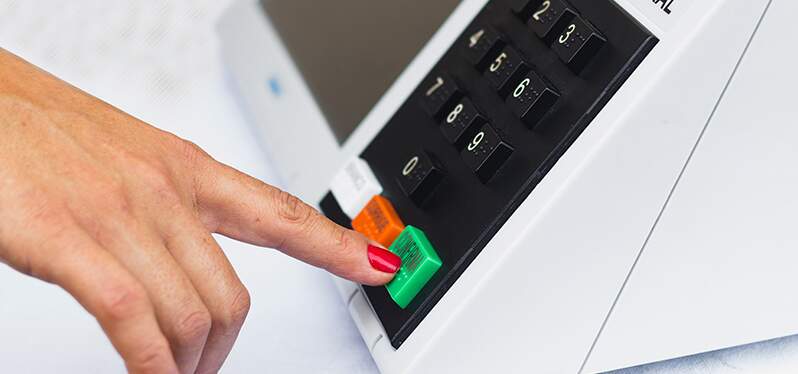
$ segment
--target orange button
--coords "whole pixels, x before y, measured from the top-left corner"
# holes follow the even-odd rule
[[[357,231],[361,233],[385,247],[388,248],[401,233],[404,230],[405,226],[390,201],[379,195],[371,199],[364,209],[362,210],[352,222],[352,227]]]

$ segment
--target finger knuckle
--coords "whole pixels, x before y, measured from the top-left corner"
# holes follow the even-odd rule
[[[174,333],[174,337],[177,344],[183,346],[190,346],[204,341],[210,331],[212,324],[212,320],[209,311],[204,308],[197,307],[184,311],[178,318]]]
[[[227,304],[226,309],[215,318],[214,325],[218,326],[221,331],[227,335],[236,333],[244,323],[251,307],[251,298],[249,292],[243,285],[239,285],[232,294],[233,296]]]
[[[133,355],[127,362],[130,372],[151,374],[162,373],[165,367],[168,367],[169,363],[172,359],[170,347],[168,343],[165,339],[157,339],[136,352]]]
[[[115,287],[108,287],[100,296],[100,304],[99,309],[103,316],[111,320],[117,321],[127,319],[141,312],[148,304],[147,294],[141,286],[133,284],[122,284]]]
[[[303,226],[307,224],[315,214],[315,210],[293,195],[284,191],[280,190],[277,193],[278,216],[281,221],[290,225],[298,225]]]
[[[195,164],[210,159],[210,156],[199,146],[193,142],[181,138],[176,136],[172,136],[171,141],[175,146],[183,160],[189,164]]]

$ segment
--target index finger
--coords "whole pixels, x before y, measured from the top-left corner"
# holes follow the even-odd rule
[[[226,236],[261,246],[275,248],[299,260],[325,269],[339,276],[367,285],[383,285],[392,280],[401,263],[399,257],[376,244],[369,241],[365,236],[337,225],[294,196],[222,164],[217,164],[208,170],[214,175],[205,179],[212,181],[201,188],[197,196],[200,212],[211,230]]]

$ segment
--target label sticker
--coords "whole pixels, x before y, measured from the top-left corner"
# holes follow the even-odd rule
[[[688,7],[692,4],[693,0],[634,0],[634,4],[651,20],[664,31],[669,30],[676,22],[676,20],[686,13]]]

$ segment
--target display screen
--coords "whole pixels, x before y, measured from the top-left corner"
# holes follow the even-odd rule
[[[456,7],[461,0],[403,0],[399,1],[379,0],[261,0],[261,4],[301,73],[339,143],[343,143]]]

